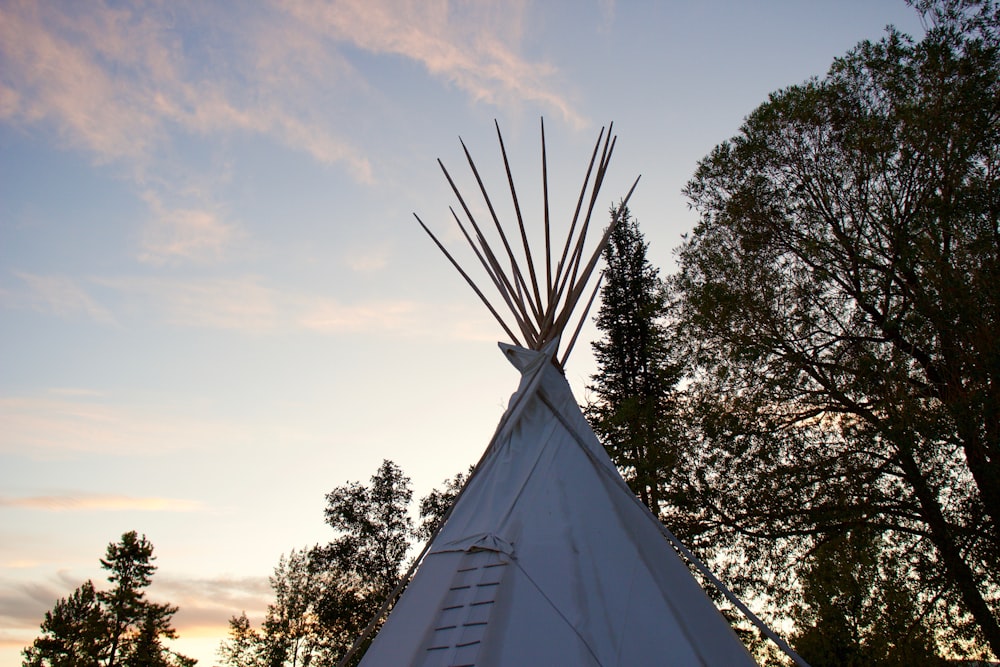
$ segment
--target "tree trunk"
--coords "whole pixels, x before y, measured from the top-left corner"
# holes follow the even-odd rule
[[[899,455],[901,466],[918,499],[922,516],[930,528],[931,539],[938,551],[946,568],[950,573],[963,601],[981,629],[995,656],[1000,658],[1000,624],[980,592],[973,573],[963,558],[944,517],[934,492],[928,486],[916,461],[909,450],[902,450]]]

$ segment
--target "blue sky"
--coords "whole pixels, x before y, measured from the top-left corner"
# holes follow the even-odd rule
[[[478,459],[518,378],[493,345],[503,334],[412,219],[413,211],[453,243],[447,207],[455,202],[434,160],[440,157],[466,188],[473,187],[457,139],[461,134],[489,183],[504,188],[492,121],[499,120],[529,220],[539,221],[539,117],[545,117],[554,215],[568,221],[597,132],[613,120],[619,141],[598,207],[600,222],[638,173],[643,177],[630,205],[646,232],[652,262],[668,272],[674,247],[695,221],[680,192],[701,157],[738,130],[741,120],[771,92],[825,72],[833,58],[892,24],[914,35],[921,26],[904,0],[583,2],[320,0],[234,2],[0,2],[0,665],[19,664],[18,652],[35,636],[43,613],[87,578],[102,580],[98,562],[106,544],[132,528],[153,540],[160,565],[152,595],[179,605],[177,648],[210,666],[229,617],[243,610],[259,619],[268,600],[267,577],[282,553],[332,537],[322,520],[325,493],[346,481],[367,480],[384,457],[395,460],[412,478],[418,496]],[[566,369],[581,401],[593,364],[584,339]]]

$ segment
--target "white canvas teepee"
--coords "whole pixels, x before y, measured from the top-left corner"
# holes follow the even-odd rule
[[[487,454],[361,664],[365,666],[412,665],[416,667],[468,666],[753,665],[750,656],[655,525],[656,519],[634,497],[586,423],[564,378],[553,362],[556,340],[539,351],[504,345],[504,352],[523,376]]]
[[[415,575],[404,578],[405,590],[360,663],[364,667],[539,667],[544,666],[753,665],[753,660],[667,540],[673,537],[630,491],[585,420],[561,371],[573,342],[559,355],[560,342],[612,230],[607,228],[594,249],[585,249],[590,218],[615,144],[610,131],[599,136],[561,255],[553,252],[550,239],[544,130],[542,125],[542,177],[544,194],[544,261],[533,258],[501,137],[497,129],[523,248],[514,252],[470,155],[466,155],[500,238],[502,251],[495,252],[445,167],[441,166],[466,216],[466,225],[451,211],[514,321],[511,327],[422,221],[418,220],[495,316],[515,344],[500,347],[522,377],[490,445],[451,510],[419,558]],[[583,207],[588,184],[592,187],[588,207]]]

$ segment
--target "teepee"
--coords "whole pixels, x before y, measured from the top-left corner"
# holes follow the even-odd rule
[[[471,156],[465,152],[500,241],[490,242],[444,165],[439,163],[463,210],[465,220],[451,212],[509,313],[506,319],[422,221],[417,220],[466,279],[512,340],[499,348],[522,376],[489,446],[463,491],[404,581],[405,589],[360,664],[364,667],[481,667],[695,665],[753,665],[753,660],[675,550],[682,547],[627,487],[580,411],[562,370],[580,325],[560,350],[574,307],[581,300],[612,229],[607,229],[593,248],[586,248],[590,219],[615,143],[610,128],[598,137],[566,240],[554,250],[550,237],[544,129],[542,125],[544,250],[533,255],[499,128],[497,132],[517,221],[515,244],[502,227]]]

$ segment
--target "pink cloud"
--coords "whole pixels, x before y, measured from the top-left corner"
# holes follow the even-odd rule
[[[141,169],[150,153],[167,142],[170,131],[176,127],[194,133],[246,131],[269,135],[324,162],[341,162],[363,183],[372,179],[370,163],[347,140],[330,131],[322,121],[293,102],[301,97],[286,89],[281,77],[259,76],[253,59],[234,60],[229,69],[219,72],[204,68],[187,50],[176,29],[177,13],[190,12],[190,21],[227,19],[226,30],[253,34],[254,28],[229,16],[216,18],[187,6],[170,4],[170,12],[152,8],[111,7],[98,2],[75,8],[21,0],[0,8],[0,54],[5,65],[0,76],[0,119],[28,124],[51,123],[68,146],[88,151],[98,161],[127,160]],[[235,41],[242,42],[245,36],[237,35]]]
[[[191,500],[155,497],[138,497],[80,493],[76,494],[51,495],[14,498],[0,496],[0,507],[57,512],[74,511],[132,511],[155,512],[191,512],[203,509],[200,502]]]
[[[95,300],[77,281],[65,276],[57,275],[40,275],[16,271],[12,273],[23,282],[23,289],[11,289],[0,291],[0,301],[10,307],[31,309],[65,318],[83,316],[103,324],[114,324],[115,320],[111,312]]]
[[[529,61],[518,54],[516,48],[524,29],[526,3],[501,0],[468,4],[453,3],[446,0],[406,0],[402,1],[344,0],[333,3],[324,3],[313,0],[279,0],[279,5],[299,20],[305,29],[312,29],[339,41],[347,42],[374,53],[400,55],[423,64],[429,72],[454,84],[474,99],[498,106],[509,101],[535,102],[555,111],[567,122],[578,128],[586,123],[565,97],[557,92],[556,68],[547,63]]]

